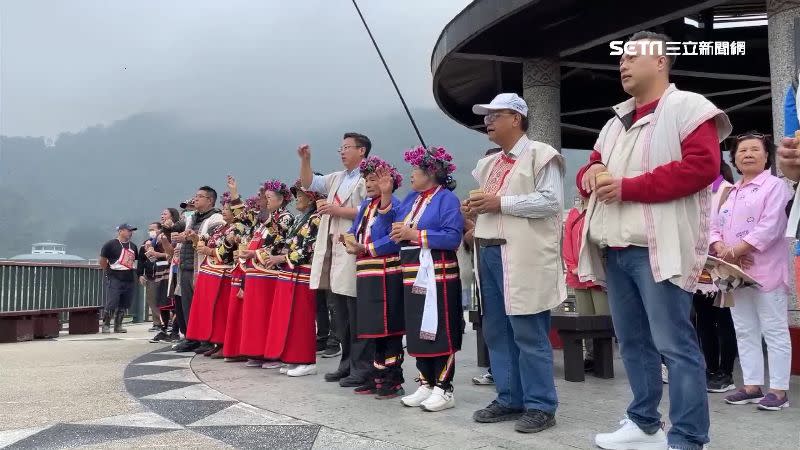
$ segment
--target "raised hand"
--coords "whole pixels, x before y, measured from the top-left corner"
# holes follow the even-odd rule
[[[227,175],[227,186],[232,198],[234,199],[238,197],[238,188],[237,183],[235,179],[232,175]]]
[[[389,171],[386,167],[379,167],[375,172],[378,179],[378,185],[380,192],[384,195],[389,195],[393,192],[394,184],[394,180]]]
[[[778,162],[779,167],[785,176],[795,182],[800,181],[800,140],[797,136],[794,138],[783,137],[777,148]]]
[[[311,150],[309,145],[308,144],[304,144],[300,146],[299,145],[297,152],[301,160],[310,160],[311,156]]]

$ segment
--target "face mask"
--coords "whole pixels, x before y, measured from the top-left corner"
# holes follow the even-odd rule
[[[157,237],[158,233],[155,231],[149,231],[149,236],[151,239],[155,239]]]
[[[194,211],[186,211],[184,214],[186,219],[189,220],[187,219],[191,218],[194,213]]]

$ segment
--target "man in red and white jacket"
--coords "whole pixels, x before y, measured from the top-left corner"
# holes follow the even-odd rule
[[[694,292],[708,253],[708,212],[711,200],[709,186],[718,175],[720,160],[719,144],[731,131],[730,123],[724,113],[699,94],[679,90],[669,82],[669,72],[675,58],[664,53],[668,36],[641,31],[629,39],[638,51],[621,56],[620,72],[623,89],[632,97],[613,107],[615,114],[602,129],[589,162],[578,174],[577,183],[582,195],[589,198],[578,264],[579,279],[607,285],[611,312],[633,396],[622,427],[613,433],[598,434],[594,441],[600,448],[641,448],[668,444],[670,448],[701,449],[708,441],[709,417],[705,383],[705,366],[689,316]],[[662,396],[661,363],[662,354],[669,370],[671,430],[665,437],[658,408]]]

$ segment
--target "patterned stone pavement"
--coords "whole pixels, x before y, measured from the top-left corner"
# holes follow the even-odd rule
[[[128,336],[63,337],[52,341],[0,345],[0,448],[18,449],[61,448],[107,449],[171,447],[186,449],[229,448],[333,449],[452,448],[560,449],[593,448],[592,435],[613,428],[631,396],[618,356],[615,362],[617,379],[602,380],[589,376],[585,383],[564,383],[560,352],[556,352],[556,377],[560,402],[557,427],[535,436],[514,433],[512,424],[476,425],[470,418],[472,411],[487,404],[494,396],[492,387],[473,387],[468,380],[481,372],[474,362],[474,332],[470,330],[465,337],[464,351],[458,355],[456,377],[457,408],[434,414],[400,406],[396,400],[382,401],[357,396],[333,383],[324,383],[321,374],[337,365],[335,359],[319,361],[320,375],[291,379],[270,371],[170,351],[168,347],[148,344],[146,326],[130,326]],[[754,408],[723,405],[720,394],[709,395],[712,422],[712,448],[736,449],[743,448],[800,449],[800,434],[797,430],[800,409],[794,407],[779,413],[758,412]],[[409,358],[406,366],[407,389],[412,389],[413,359]],[[792,392],[800,392],[799,377],[792,377]],[[667,411],[669,385],[665,387],[662,411]],[[765,436],[769,436],[769,446],[763,446]]]
[[[0,448],[17,449],[65,448],[110,444],[128,439],[134,447],[139,437],[152,436],[158,441],[158,436],[184,431],[205,436],[209,447],[229,447],[245,449],[268,448],[294,449],[335,448],[379,448],[396,447],[380,441],[353,435],[283,415],[271,413],[238,401],[203,384],[194,374],[190,367],[192,353],[174,353],[167,346],[134,359],[124,371],[124,384],[128,393],[150,411],[104,417],[99,419],[66,423],[58,423],[48,426],[0,431]]]

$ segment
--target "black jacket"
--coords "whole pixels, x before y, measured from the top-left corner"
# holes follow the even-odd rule
[[[146,254],[145,246],[143,242],[138,250],[137,261],[138,259],[137,270],[137,277],[145,276],[146,280],[155,281],[156,263],[158,261],[163,261],[167,258],[159,258],[155,261],[150,261]],[[154,248],[156,252],[164,253],[161,243],[158,243]]]

